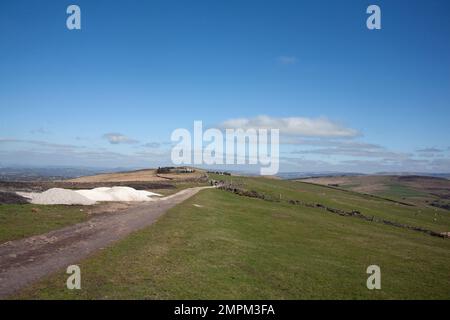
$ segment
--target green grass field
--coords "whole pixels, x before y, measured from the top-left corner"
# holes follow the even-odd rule
[[[205,190],[171,210],[156,223],[99,252],[80,262],[82,290],[68,291],[65,284],[67,277],[63,270],[25,289],[15,298],[30,299],[242,299],[448,299],[450,295],[450,240],[350,217],[343,217],[318,209],[239,196],[224,190]],[[433,221],[430,217],[434,212],[423,211],[421,215],[414,215],[415,207],[404,208],[391,202],[304,183],[257,178],[232,178],[234,183],[282,198],[295,198],[324,203],[345,208],[356,208],[400,220],[448,231],[449,215],[439,211],[439,221]],[[368,290],[366,286],[366,267],[372,264],[381,266],[382,290]]]
[[[44,233],[70,225],[78,223],[86,220],[90,217],[82,206],[73,206],[53,205],[49,206],[25,204],[24,205],[4,204],[0,204],[0,243],[8,241],[27,237]]]
[[[387,190],[383,190],[382,192],[377,193],[378,195],[392,198],[403,199],[421,197],[427,197],[427,194],[423,192],[418,191],[410,187],[398,184],[388,184],[387,186]]]
[[[147,190],[149,191],[161,194],[161,195],[166,196],[176,193],[184,189],[188,188],[204,186],[210,185],[206,182],[176,182],[172,183],[174,186],[174,188],[156,189]]]
[[[362,213],[368,216],[373,216],[415,226],[420,226],[438,232],[445,232],[450,231],[450,212],[447,210],[421,205],[409,206],[404,205],[376,197],[351,191],[346,191],[314,184],[297,181],[280,180],[276,180],[257,177],[255,178],[239,177],[215,176],[213,178],[230,182],[238,187],[242,187],[249,190],[254,190],[265,194],[275,199],[289,200],[287,199],[298,200],[313,203],[320,203],[330,207],[336,208],[349,211],[354,210],[358,210]]]

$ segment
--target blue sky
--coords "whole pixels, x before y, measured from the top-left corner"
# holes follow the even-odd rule
[[[177,128],[192,128],[193,120],[202,120],[206,126],[218,126],[231,119],[245,119],[257,126],[262,115],[274,123],[286,123],[293,119],[311,121],[312,132],[293,129],[282,133],[282,141],[289,142],[282,146],[282,171],[421,171],[450,172],[450,104],[450,3],[446,1],[249,1],[81,1],[18,1],[0,1],[0,165],[64,165],[140,167],[167,164],[171,131]],[[366,29],[366,7],[371,4],[379,4],[382,14],[382,30]],[[66,29],[66,7],[75,3],[81,7],[82,30]],[[314,128],[321,125],[320,121],[355,134],[344,137],[331,134],[325,137],[315,133]]]

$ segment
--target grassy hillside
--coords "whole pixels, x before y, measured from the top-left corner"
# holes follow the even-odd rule
[[[0,204],[0,244],[8,241],[27,237],[40,234],[84,221],[89,218],[87,207],[77,206],[71,206],[55,205],[49,206],[26,204],[21,205],[11,204]]]
[[[226,191],[213,189],[203,191],[170,211],[155,224],[80,262],[82,278],[82,290],[68,291],[65,286],[67,275],[62,271],[24,290],[18,298],[99,299],[110,298],[191,299],[447,299],[450,295],[450,241],[417,232],[329,213],[319,208],[313,208],[240,196]],[[326,202],[331,205],[351,208],[356,207],[379,214],[448,231],[449,216],[441,211],[438,223],[429,218],[430,211],[416,216],[409,210],[416,210],[378,199],[300,182],[279,181],[270,179],[229,177],[236,184],[258,190],[274,197],[306,199],[317,202]],[[366,287],[366,267],[372,264],[380,265],[382,274],[382,290],[369,291]]]
[[[273,199],[290,200],[299,200],[312,203],[319,203],[330,207],[349,211],[353,210],[357,210],[368,216],[372,216],[410,225],[419,226],[438,232],[446,232],[450,231],[450,211],[439,208],[419,204],[413,205],[405,205],[400,202],[390,201],[383,198],[359,193],[349,190],[341,190],[334,188],[299,181],[275,180],[260,178],[213,176],[216,180],[224,180],[232,184],[237,187],[260,192],[269,196]]]

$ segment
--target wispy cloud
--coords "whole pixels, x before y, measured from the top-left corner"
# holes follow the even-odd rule
[[[170,165],[170,151],[160,152],[140,152],[126,153],[114,152],[104,148],[96,148],[94,149],[85,147],[67,146],[42,142],[24,141],[10,139],[7,141],[4,139],[0,139],[0,143],[18,142],[31,143],[41,146],[46,146],[41,148],[21,148],[14,150],[4,150],[0,149],[0,164],[7,165],[22,165],[26,166],[45,165],[93,166],[110,167],[130,167],[135,166],[148,167],[166,165]]]
[[[109,141],[110,144],[134,144],[140,142],[136,140],[128,137],[122,134],[118,133],[107,133],[103,135],[103,138]]]
[[[277,61],[282,64],[285,65],[290,65],[295,64],[299,61],[298,60],[295,56],[279,56],[278,58],[277,56]]]
[[[304,138],[293,136],[286,136],[282,141],[283,144],[303,146],[328,147],[354,148],[375,149],[383,149],[384,147],[380,145],[376,144],[363,142],[359,141],[355,141],[354,139],[340,139],[340,140],[333,138]]]
[[[52,133],[48,130],[42,127],[41,127],[39,128],[38,128],[30,130],[30,133],[35,134],[48,134]]]
[[[387,150],[383,148],[376,149],[358,148],[336,147],[334,148],[324,148],[316,149],[302,150],[291,152],[294,154],[302,154],[304,155],[309,154],[313,154],[331,156],[347,156],[354,157],[377,158],[381,158],[387,160],[394,160],[407,159],[412,155],[407,153],[400,153]]]
[[[332,121],[326,118],[312,118],[298,117],[276,118],[262,115],[252,118],[242,118],[232,119],[225,121],[221,124],[221,128],[264,129],[279,129],[281,134],[296,136],[313,137],[325,137],[342,138],[355,137],[361,134],[356,130]]]
[[[444,150],[434,147],[428,147],[430,148],[425,148],[416,150],[417,153],[419,157],[432,158],[444,156],[443,155]]]
[[[0,145],[1,143],[26,144],[30,144],[42,147],[47,147],[55,149],[76,149],[85,148],[82,146],[73,145],[67,144],[61,144],[44,141],[38,140],[17,139],[13,138],[0,138]]]
[[[358,158],[363,157],[370,158],[395,159],[397,160],[410,158],[414,154],[391,151],[381,145],[357,141],[353,139],[347,140],[325,139],[293,139],[289,144],[301,146],[316,147],[302,150],[296,150],[291,152],[291,154],[297,154],[301,155],[312,154],[327,156],[346,156]]]
[[[366,173],[387,172],[422,172],[445,173],[450,172],[450,159],[438,159],[434,160],[414,159],[410,158],[404,159],[355,159],[339,161],[312,160],[300,158],[288,158],[284,157],[280,159],[280,166],[285,170],[289,167],[288,171],[311,172],[362,172]]]
[[[142,145],[143,147],[155,149],[160,147],[161,145],[161,143],[155,142],[148,142],[150,143],[146,143]]]
[[[430,148],[425,148],[417,150],[417,152],[422,153],[438,153],[443,152],[443,150],[436,148],[432,147]]]

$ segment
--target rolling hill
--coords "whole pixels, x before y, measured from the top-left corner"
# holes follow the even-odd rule
[[[19,298],[96,299],[114,298],[123,299],[135,298],[142,299],[447,299],[450,295],[450,244],[449,239],[383,222],[388,221],[424,228],[438,232],[448,232],[450,228],[450,213],[446,210],[418,204],[407,204],[380,197],[303,182],[245,177],[209,175],[213,179],[223,181],[223,188],[205,190],[172,209],[156,223],[103,250],[80,262],[83,278],[82,290],[66,291],[64,270],[28,288],[19,294]],[[366,268],[373,264],[380,266],[382,274],[382,290],[368,290],[366,286]],[[357,215],[344,215],[340,212],[356,212],[375,219],[362,219]]]

